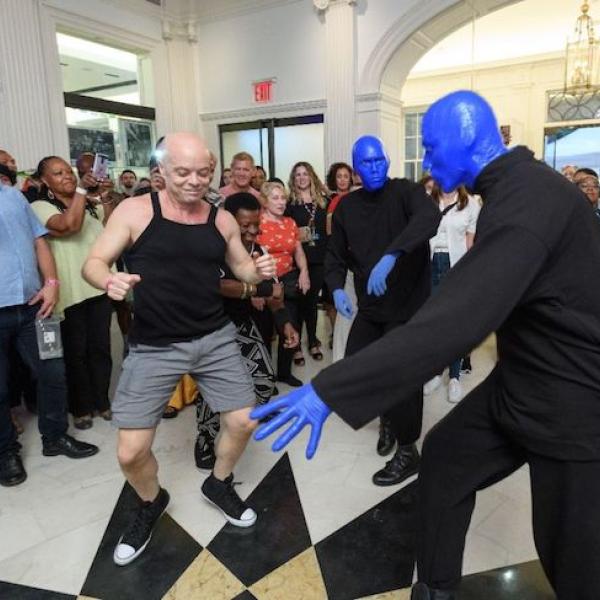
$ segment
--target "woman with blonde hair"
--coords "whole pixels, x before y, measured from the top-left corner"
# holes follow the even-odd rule
[[[298,332],[298,315],[300,299],[308,292],[311,287],[306,257],[302,245],[298,228],[293,219],[284,215],[287,204],[287,197],[284,187],[276,182],[266,182],[261,189],[261,203],[263,207],[260,222],[260,233],[257,238],[257,242],[272,255],[276,262],[276,275],[284,287],[284,302],[290,314],[290,322]],[[285,348],[283,336],[279,336],[277,364],[277,379],[294,387],[299,387],[303,383],[291,374],[292,357],[294,349]]]
[[[290,194],[288,208],[286,212],[296,223],[300,231],[300,238],[307,261],[311,285],[306,295],[300,298],[298,331],[301,336],[302,324],[306,324],[309,353],[314,360],[321,361],[323,357],[320,340],[316,337],[317,319],[317,303],[324,281],[324,263],[327,245],[327,209],[328,199],[325,188],[310,163],[302,161],[295,164],[290,172],[289,185]],[[304,365],[304,358],[300,347],[294,357],[295,364]]]

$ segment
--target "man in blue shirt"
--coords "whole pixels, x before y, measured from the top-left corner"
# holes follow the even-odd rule
[[[8,486],[20,484],[27,478],[19,453],[20,447],[10,414],[8,386],[8,349],[13,343],[37,380],[38,425],[42,438],[44,456],[66,455],[71,458],[82,458],[98,453],[96,446],[78,441],[68,435],[67,400],[63,358],[41,360],[38,351],[35,324],[36,319],[49,317],[58,299],[58,284],[55,263],[48,244],[44,237],[48,232],[38,221],[23,195],[14,188],[0,185],[0,445],[0,485]]]

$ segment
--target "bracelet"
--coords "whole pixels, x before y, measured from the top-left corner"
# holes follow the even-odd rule
[[[243,288],[240,298],[242,299],[246,299],[247,298],[248,290],[248,284],[244,282],[242,282]]]
[[[58,279],[48,278],[50,279],[46,279],[44,283],[45,286],[53,287],[57,287],[60,285],[60,281]]]
[[[85,188],[78,186],[77,186],[75,191],[76,193],[85,196],[83,197],[87,197],[88,192]]]
[[[257,286],[254,284],[249,284],[249,296],[256,296],[257,292]]]

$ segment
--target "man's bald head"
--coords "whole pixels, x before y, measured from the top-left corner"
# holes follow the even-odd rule
[[[206,144],[202,138],[196,134],[187,132],[179,132],[167,135],[157,150],[160,171],[166,181],[166,190],[172,199],[182,204],[189,204],[200,202],[208,190],[211,172],[210,167],[210,155]]]
[[[199,159],[206,160],[207,164],[210,160],[210,154],[205,142],[199,135],[189,132],[178,132],[166,135],[157,149],[159,156],[159,162],[164,163],[167,161],[177,161],[179,158],[192,155]]]

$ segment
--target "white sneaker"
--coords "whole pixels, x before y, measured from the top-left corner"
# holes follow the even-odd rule
[[[460,382],[457,378],[453,378],[449,380],[448,391],[448,401],[451,403],[457,403],[461,400],[462,396],[462,387]]]
[[[442,377],[438,375],[427,382],[423,387],[423,391],[424,395],[429,395],[435,391],[442,383]]]

